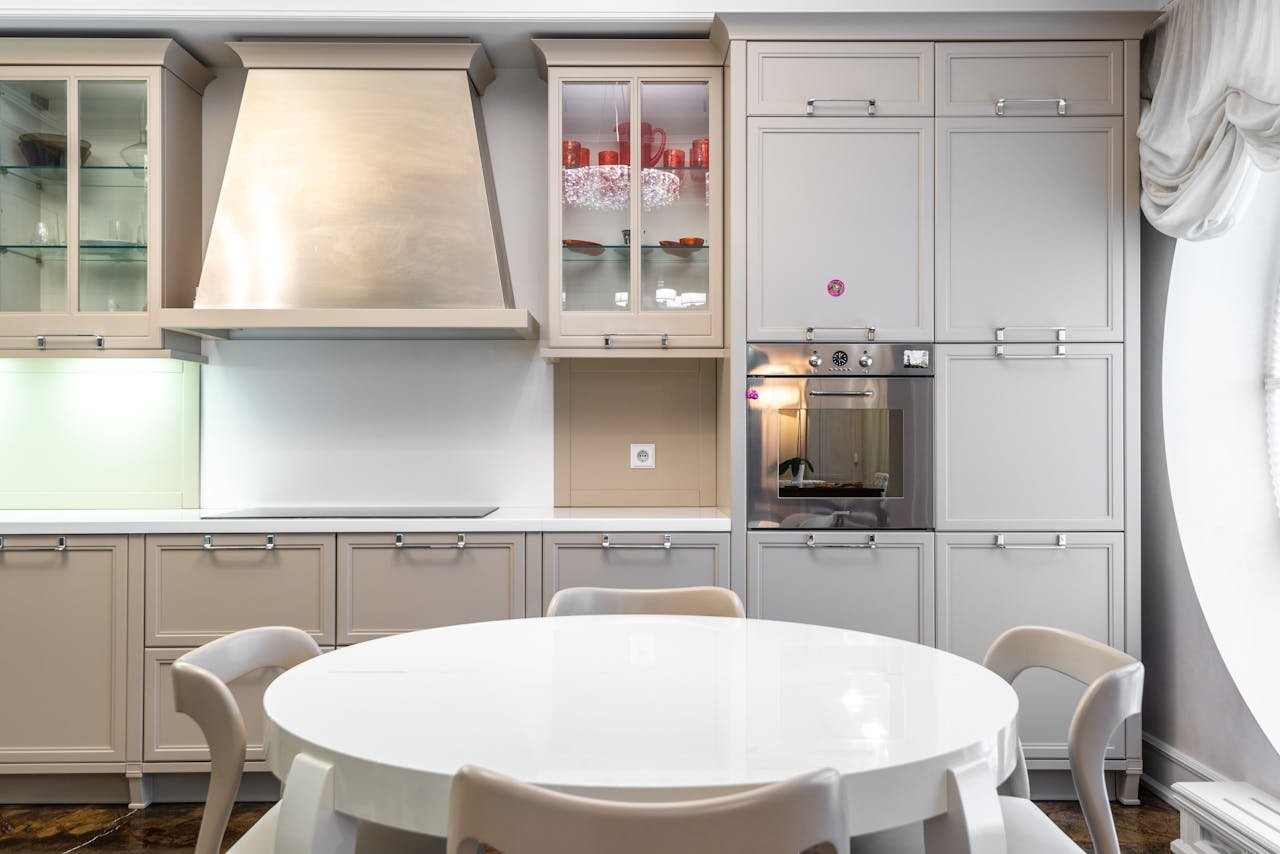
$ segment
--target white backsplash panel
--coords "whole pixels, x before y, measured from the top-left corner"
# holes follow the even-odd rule
[[[284,505],[551,505],[553,477],[552,368],[537,355],[537,342],[439,341],[234,341],[206,345],[210,364],[203,370],[201,442],[201,506],[208,508]]]

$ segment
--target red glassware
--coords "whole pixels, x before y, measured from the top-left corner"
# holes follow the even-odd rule
[[[709,139],[705,138],[692,139],[691,148],[689,154],[689,163],[690,167],[703,168],[709,168]]]
[[[598,162],[600,166],[615,166],[619,164],[619,152],[608,150],[598,152]]]
[[[650,167],[658,165],[661,161],[666,145],[667,136],[663,128],[654,128],[649,122],[645,122],[640,125],[641,153],[641,167]],[[615,131],[619,143],[620,157],[621,162],[630,165],[630,134],[631,126],[630,122],[623,122],[616,126]],[[655,135],[660,135],[661,139],[655,146],[654,139]]]
[[[681,149],[668,149],[664,155],[664,166],[668,168],[683,168],[685,165],[685,152]]]
[[[577,141],[570,140],[562,141],[562,166],[565,168],[573,168],[580,165],[581,143]]]

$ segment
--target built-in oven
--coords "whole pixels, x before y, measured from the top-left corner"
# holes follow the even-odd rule
[[[926,529],[932,526],[933,373],[931,345],[862,343],[749,344],[747,388],[748,522],[750,528],[813,528]]]

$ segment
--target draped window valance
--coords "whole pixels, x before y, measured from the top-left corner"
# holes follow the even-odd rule
[[[1280,0],[1174,0],[1153,30],[1145,57],[1144,97],[1148,99],[1138,129],[1142,178],[1142,210],[1156,228],[1176,238],[1196,240],[1211,238],[1230,229],[1253,195],[1261,170],[1280,170]]]

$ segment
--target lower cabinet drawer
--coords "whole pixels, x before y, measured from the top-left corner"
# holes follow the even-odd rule
[[[147,646],[181,647],[196,646],[239,629],[269,625],[290,625],[307,631],[322,645],[334,644],[335,592],[334,535],[319,534],[216,534],[207,542],[201,535],[151,535],[146,538],[146,594],[145,637]]]
[[[543,534],[543,611],[557,590],[574,587],[637,588],[664,588],[698,586],[729,586],[729,533],[678,533],[666,534],[657,533],[585,534]]]
[[[193,719],[175,710],[171,665],[189,649],[161,649],[147,649],[144,654],[144,690],[143,761],[209,761],[209,754],[206,739]],[[261,669],[230,683],[230,689],[239,706],[245,723],[247,747],[246,760],[263,760],[264,721],[263,695],[268,685],[281,671],[277,669]]]
[[[338,643],[346,644],[408,631],[463,623],[523,617],[525,613],[525,555],[523,534],[354,534],[339,536],[338,603],[337,623]]]
[[[872,633],[930,645],[934,642],[933,598],[934,578],[933,535],[928,533],[870,532],[750,532],[748,542],[747,611],[749,617],[822,625]]]

